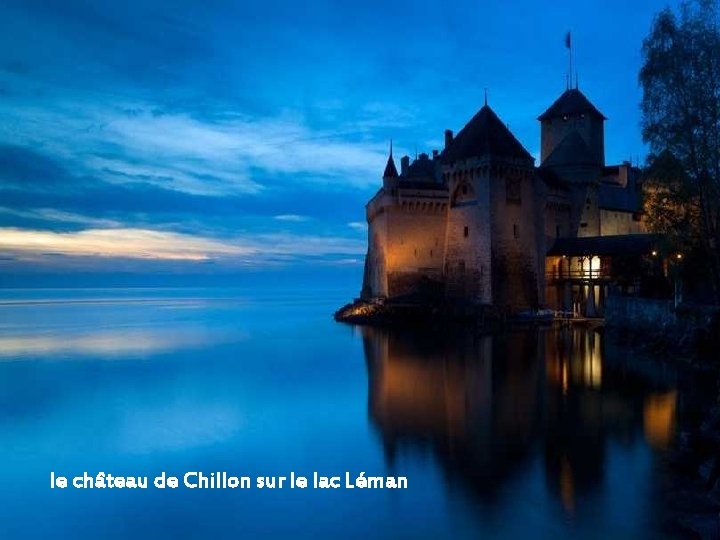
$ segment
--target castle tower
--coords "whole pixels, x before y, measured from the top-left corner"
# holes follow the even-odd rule
[[[605,162],[604,143],[604,122],[606,118],[587,98],[578,88],[566,90],[538,119],[541,123],[541,166],[545,165],[546,160],[566,141],[565,145],[573,145],[562,152],[565,158],[585,161],[598,166],[604,166]],[[568,141],[568,137],[573,134],[577,135]],[[578,147],[583,151],[578,154]],[[582,146],[588,147],[583,150]]]
[[[446,132],[446,147],[442,154],[444,178],[447,184],[450,201],[446,232],[446,257],[445,272],[448,296],[470,299],[480,303],[493,303],[504,309],[516,310],[538,305],[539,299],[537,231],[535,220],[543,218],[537,207],[533,158],[513,135],[490,107],[486,104],[453,139],[451,132]]]
[[[604,122],[606,118],[587,98],[578,88],[567,90],[538,118],[541,124],[541,162],[539,172],[541,176],[556,178],[565,183],[567,187],[570,204],[567,209],[557,209],[546,216],[551,230],[558,231],[550,236],[596,236],[600,234],[599,183],[605,163],[604,146]]]
[[[383,297],[388,295],[387,268],[388,226],[384,208],[393,203],[394,193],[396,192],[400,178],[394,161],[391,142],[387,162],[382,176],[383,180],[383,187],[378,195],[368,203],[366,207],[368,226],[368,250],[366,255],[363,276],[363,283],[360,296],[365,299],[376,297]]]

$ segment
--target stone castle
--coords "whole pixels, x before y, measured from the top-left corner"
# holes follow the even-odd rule
[[[431,298],[458,299],[476,304],[492,305],[508,313],[543,307],[566,309],[588,293],[599,303],[598,292],[564,282],[561,287],[550,277],[565,269],[570,276],[576,268],[591,274],[607,263],[609,237],[614,246],[629,246],[644,230],[640,209],[640,170],[627,162],[611,166],[605,165],[604,138],[605,117],[578,88],[569,88],[539,117],[541,144],[540,166],[486,103],[456,135],[446,129],[443,151],[420,155],[413,161],[403,156],[398,173],[391,149],[383,175],[383,186],[367,204],[368,245],[361,296],[363,300]]]

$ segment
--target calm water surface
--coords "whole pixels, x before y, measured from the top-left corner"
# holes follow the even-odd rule
[[[329,315],[348,297],[346,292],[252,294],[239,290],[132,290],[5,290],[0,299],[0,538],[199,538],[203,537],[242,538],[558,538],[656,538],[664,535],[663,457],[673,442],[684,398],[678,374],[653,362],[632,358],[594,332],[519,330],[486,338],[458,330],[444,335],[389,333],[336,324]],[[124,475],[182,474],[186,471],[226,471],[233,475],[343,474],[400,475],[409,478],[408,490],[274,490],[49,490],[49,471],[68,476],[101,471]]]

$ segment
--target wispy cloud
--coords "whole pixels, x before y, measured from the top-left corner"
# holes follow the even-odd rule
[[[0,105],[0,111],[7,120],[0,129],[0,142],[41,148],[61,159],[76,171],[112,183],[147,183],[189,193],[207,195],[231,195],[256,193],[266,188],[273,175],[297,175],[298,181],[323,184],[340,183],[357,188],[374,184],[386,150],[384,143],[364,140],[348,140],[344,133],[311,128],[299,113],[287,113],[272,117],[252,117],[228,112],[201,118],[189,112],[166,112],[156,105],[145,103],[127,103],[108,106],[79,102],[59,102],[50,107]]]
[[[142,229],[88,229],[77,232],[58,232],[9,228],[0,228],[0,251],[17,259],[56,256],[115,258],[190,261],[223,260],[251,265],[313,257],[356,255],[364,252],[364,243],[348,238],[284,233],[253,234],[229,239],[217,239],[173,232]]]
[[[122,227],[122,223],[116,220],[99,218],[93,217],[51,208],[37,208],[25,210],[5,207],[0,207],[0,214],[4,214],[16,217],[33,220],[44,221],[57,224],[82,225],[86,227],[109,228],[111,227],[118,228]]]
[[[310,217],[296,214],[282,214],[274,216],[274,219],[279,221],[299,223],[309,221]]]
[[[0,230],[0,250],[17,254],[51,254],[58,255],[177,260],[205,260],[214,256],[243,255],[250,255],[254,253],[253,249],[210,239],[177,233],[138,229],[89,229],[77,232],[55,232],[5,228]]]
[[[355,221],[351,222],[350,222],[346,225],[352,229],[357,231],[364,232],[368,230],[368,228],[367,223],[363,222]]]
[[[281,233],[254,235],[252,242],[258,251],[266,256],[277,255],[291,257],[319,257],[331,255],[360,255],[365,253],[365,243],[361,240],[336,236],[308,235]]]

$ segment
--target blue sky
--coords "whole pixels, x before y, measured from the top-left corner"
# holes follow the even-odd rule
[[[294,267],[360,267],[365,249],[364,203],[379,187],[390,137],[397,156],[440,148],[444,128],[460,129],[482,104],[485,86],[493,108],[534,156],[540,147],[537,117],[564,89],[567,58],[562,38],[572,28],[581,89],[609,119],[606,125],[607,162],[645,157],[640,134],[638,74],[641,43],[655,14],[667,4],[649,1],[535,2],[347,2],[232,1],[59,1],[5,0],[0,11],[0,272],[125,270],[186,272]]]

